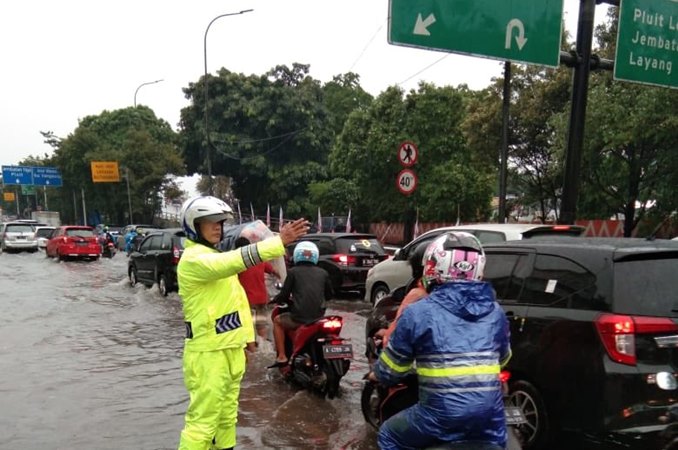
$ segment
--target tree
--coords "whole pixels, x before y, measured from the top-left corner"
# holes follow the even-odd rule
[[[334,76],[331,81],[323,85],[323,102],[327,110],[331,127],[335,137],[340,133],[350,113],[356,110],[365,110],[373,102],[373,97],[368,93],[363,90],[359,83],[360,78],[358,74],[348,72],[348,73]]]
[[[63,179],[62,196],[62,205],[74,218],[78,216],[74,203],[69,201],[71,194],[74,199],[84,192],[90,222],[101,220],[111,223],[122,223],[133,220],[150,222],[161,207],[162,192],[165,187],[172,187],[172,179],[166,178],[168,174],[183,175],[184,171],[183,162],[176,146],[176,136],[167,122],[156,117],[152,110],[142,105],[113,111],[104,111],[100,114],[83,118],[73,133],[58,143],[51,162],[61,170]],[[93,183],[91,176],[91,161],[118,161],[123,180],[128,176],[133,217],[128,217],[127,182],[113,183]]]
[[[678,164],[675,157],[675,150],[678,145],[678,93],[674,90],[613,81],[609,73],[597,73],[592,78],[590,84],[586,127],[587,135],[583,151],[582,183],[578,209],[582,217],[600,218],[615,215],[624,217],[624,236],[631,236],[634,229],[647,216],[649,207],[658,221],[673,214],[677,208]],[[609,8],[607,22],[597,27],[596,35],[603,57],[613,57],[618,27],[618,8]]]
[[[390,87],[376,98],[366,110],[355,110],[349,117],[333,148],[330,158],[332,176],[344,179],[357,187],[360,196],[353,210],[366,222],[378,220],[413,222],[415,207],[420,209],[420,220],[456,220],[458,205],[463,219],[469,220],[485,216],[492,191],[487,182],[488,170],[476,161],[465,142],[461,127],[462,119],[465,114],[465,90],[422,83],[416,91],[412,90],[406,97],[399,87]],[[401,168],[397,156],[399,145],[406,140],[411,140],[419,146],[419,159],[414,169],[418,176],[419,186],[411,196],[404,196],[396,188],[396,178]],[[446,190],[447,186],[460,186],[464,188]]]
[[[590,105],[586,128],[591,131],[585,147],[582,195],[600,199],[606,204],[611,206],[614,213],[621,213],[625,219],[624,236],[630,236],[637,225],[645,216],[649,205],[664,211],[667,215],[675,210],[676,200],[675,150],[678,146],[678,136],[675,132],[678,127],[678,96],[675,91],[614,81],[600,77],[589,92]],[[590,216],[593,211],[585,210],[581,214]]]
[[[283,205],[289,215],[300,214],[308,208],[307,188],[309,184],[327,178],[326,161],[332,137],[327,111],[323,103],[323,93],[320,83],[308,75],[309,66],[295,63],[292,67],[277,66],[262,76],[236,74],[222,68],[216,77],[208,76],[209,90],[208,113],[213,174],[231,177],[235,199],[262,208],[266,203]],[[201,95],[205,78],[183,90],[193,104],[182,110],[180,128],[182,147],[189,171],[205,172],[206,165],[207,143],[204,137],[204,100]]]

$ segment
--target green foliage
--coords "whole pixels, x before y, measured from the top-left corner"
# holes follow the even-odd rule
[[[243,204],[252,203],[256,209],[262,210],[266,204],[282,205],[287,215],[301,214],[307,207],[307,188],[309,184],[327,179],[327,155],[333,135],[327,108],[323,102],[323,90],[319,82],[308,76],[308,65],[294,64],[292,68],[277,66],[263,76],[237,74],[224,69],[220,70],[217,77],[210,76],[184,90],[187,97],[193,99],[193,104],[181,111],[182,147],[189,171],[206,172],[207,149],[209,148],[213,174],[231,177],[234,196]],[[203,84],[207,81],[209,94],[207,113],[211,147],[205,141]]]
[[[676,173],[675,150],[678,146],[678,93],[672,90],[612,81],[607,77],[598,77],[592,83],[589,94],[589,107],[586,127],[588,136],[585,141],[582,194],[584,201],[581,217],[600,217],[601,206],[594,203],[592,199],[609,206],[613,213],[623,214],[626,220],[625,235],[630,236],[633,229],[647,212],[647,207],[653,203],[659,215],[668,215],[676,209]]]
[[[323,87],[324,103],[327,109],[329,115],[330,125],[335,136],[340,133],[349,114],[357,110],[364,110],[373,102],[373,97],[368,93],[363,90],[359,83],[359,75],[351,72],[333,77],[333,80],[327,83]]]
[[[311,206],[319,205],[320,209],[328,214],[339,215],[343,215],[347,214],[348,210],[358,204],[360,196],[359,188],[352,181],[341,178],[334,178],[328,181],[309,184],[309,202]],[[306,217],[313,217],[314,209],[306,212]]]
[[[466,144],[461,129],[462,120],[465,114],[465,90],[448,87],[437,87],[422,82],[417,91],[411,91],[406,97],[400,88],[390,87],[375,99],[367,110],[356,110],[349,117],[332,150],[330,164],[332,175],[346,180],[356,187],[360,196],[352,210],[366,222],[375,220],[400,221],[410,217],[415,207],[420,208],[420,217],[432,220],[456,220],[457,205],[461,204],[465,220],[483,215],[489,205],[491,189],[487,189],[487,170],[475,162],[475,158]],[[398,146],[406,139],[415,142],[419,149],[419,159],[414,169],[419,179],[419,187],[411,196],[404,196],[396,188],[396,177],[402,168],[397,157]],[[449,182],[458,188],[446,189]]]
[[[152,110],[143,106],[112,111],[104,111],[98,115],[85,117],[68,137],[59,141],[53,157],[48,162],[61,169],[63,181],[61,207],[72,221],[79,220],[83,212],[74,210],[80,205],[72,200],[84,191],[89,220],[93,220],[96,213],[104,222],[121,224],[134,220],[146,222],[151,220],[160,209],[163,189],[174,186],[168,174],[181,175],[185,173],[182,160],[176,146],[176,136],[167,122],[156,117]],[[91,161],[118,161],[122,180],[118,183],[93,183],[91,176]],[[129,210],[126,177],[129,177],[129,187],[133,218],[129,219]]]

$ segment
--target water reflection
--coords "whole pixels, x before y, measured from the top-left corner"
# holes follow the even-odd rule
[[[127,259],[123,253],[113,258],[90,262],[71,261],[63,262],[47,258],[41,252],[0,255],[0,351],[0,399],[0,449],[176,449],[188,398],[183,383],[181,365],[184,329],[179,297],[175,292],[164,298],[158,294],[157,288],[131,287],[127,279]],[[329,401],[296,389],[283,381],[276,372],[265,368],[275,357],[270,343],[264,343],[249,365],[242,389],[237,448],[248,449],[287,448],[376,450],[374,433],[365,425],[359,408],[361,379],[367,368],[364,359],[363,334],[365,303],[346,299],[331,304],[331,312],[345,316],[344,336],[352,338],[356,359],[342,382],[342,397]]]

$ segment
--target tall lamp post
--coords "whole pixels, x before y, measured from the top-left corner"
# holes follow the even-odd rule
[[[159,79],[154,81],[143,83],[137,87],[136,91],[135,89],[134,100],[134,106],[136,109],[137,103],[137,94],[140,88],[147,85],[158,83],[164,81],[163,79]]]
[[[211,142],[209,137],[208,122],[208,100],[207,55],[207,34],[212,24],[218,19],[224,17],[243,14],[254,10],[252,9],[248,9],[233,13],[228,13],[217,16],[210,21],[204,33],[204,124],[206,143],[206,160],[208,176],[208,194],[213,195],[212,172],[210,150]]]

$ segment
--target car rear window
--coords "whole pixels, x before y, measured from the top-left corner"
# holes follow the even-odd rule
[[[68,236],[89,237],[95,236],[93,230],[85,229],[67,229],[65,234]]]
[[[555,226],[542,226],[533,228],[522,233],[524,239],[532,238],[541,236],[556,237],[560,236],[563,237],[577,237],[582,235],[584,228],[580,226],[562,225],[557,225]]]
[[[47,237],[51,234],[53,230],[52,229],[42,228],[37,230],[36,231],[36,237]]]
[[[29,233],[34,231],[34,229],[31,225],[27,224],[8,224],[6,227],[6,232],[20,233]]]
[[[372,253],[382,255],[386,253],[380,242],[375,238],[341,238],[336,240],[336,249],[338,253],[344,253],[348,254],[355,253]]]
[[[656,316],[678,317],[678,302],[675,297],[678,290],[678,255],[673,254],[668,258],[644,259],[616,262],[614,268],[614,312],[626,314]]]

